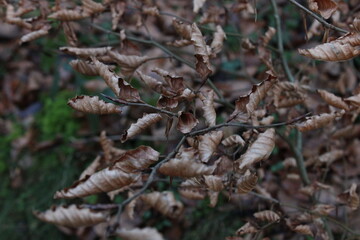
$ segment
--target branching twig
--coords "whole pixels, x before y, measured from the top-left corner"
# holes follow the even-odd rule
[[[122,208],[145,192],[152,183],[154,179],[158,169],[162,166],[161,165],[168,161],[173,157],[174,157],[179,150],[182,144],[185,142],[186,138],[187,137],[183,136],[173,151],[168,154],[166,158],[165,158],[159,162],[153,167],[151,172],[146,182],[142,188],[133,195],[118,205],[118,209],[116,217],[116,222],[112,230],[114,230],[117,228],[120,221],[121,211],[122,213]]]
[[[348,33],[348,31],[344,29],[337,27],[329,23],[321,17],[316,14],[302,5],[300,4],[295,0],[289,0],[289,2],[290,2],[295,5],[295,6],[299,8],[317,20],[327,28],[338,31],[342,33]]]

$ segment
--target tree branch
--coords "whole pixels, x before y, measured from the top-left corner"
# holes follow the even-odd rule
[[[307,8],[300,4],[295,0],[289,0],[292,4],[299,8],[317,20],[323,25],[327,28],[338,31],[339,32],[344,33],[348,33],[348,31],[344,29],[337,27],[329,23],[323,18],[319,16]]]

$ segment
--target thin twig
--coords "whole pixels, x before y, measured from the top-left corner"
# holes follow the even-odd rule
[[[287,77],[290,82],[295,82],[295,79],[292,74],[288,65],[284,52],[283,42],[282,35],[281,24],[280,17],[278,11],[277,5],[275,0],[271,0],[272,6],[273,6],[275,21],[276,22],[277,38],[278,48],[281,59],[282,65],[284,69],[285,73]]]
[[[153,109],[158,112],[166,114],[173,117],[177,117],[178,115],[175,113],[159,108],[146,103],[131,102],[125,101],[119,99],[113,98],[109,96],[102,93],[101,94],[102,96],[115,103],[117,103],[123,105],[136,106],[140,106],[149,108]]]
[[[316,14],[302,5],[300,4],[295,0],[288,0],[297,7],[306,12],[306,13],[314,18],[324,25],[327,28],[338,31],[342,33],[348,33],[348,31],[344,29],[337,27],[329,23],[321,17]]]

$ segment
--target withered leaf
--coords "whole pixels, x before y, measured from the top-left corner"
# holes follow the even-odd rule
[[[73,98],[68,101],[68,105],[76,110],[87,113],[100,114],[102,114],[121,113],[121,111],[120,107],[115,105],[111,103],[107,103],[102,100],[99,99],[98,96],[78,96],[74,98]]]
[[[323,18],[327,19],[331,17],[331,16],[337,9],[337,4],[335,1],[331,0],[308,0],[309,8],[313,11],[320,14]]]
[[[108,47],[90,48],[86,48],[68,47],[60,47],[60,51],[62,51],[70,55],[75,55],[83,58],[87,58],[99,56],[106,55],[108,51],[109,51],[113,48],[112,47]]]
[[[174,195],[173,192],[167,191],[163,191],[165,192],[154,192],[142,195],[141,200],[161,213],[165,216],[169,217],[174,218],[178,217],[182,212],[183,208],[183,204],[179,201],[176,200]]]
[[[242,177],[237,181],[237,187],[238,193],[242,194],[250,192],[256,185],[258,180],[258,176],[257,178],[256,174],[250,174]]]
[[[345,44],[335,41],[327,43],[326,43],[319,45],[314,48],[308,49],[298,49],[298,52],[302,55],[309,57],[313,59],[325,61],[345,61],[360,55],[360,49],[357,47],[352,46],[352,45],[347,43]]]
[[[179,114],[177,126],[177,129],[181,132],[185,134],[185,133],[189,133],[198,123],[199,121],[192,115],[194,114],[181,112]]]
[[[196,66],[196,70],[199,74],[202,80],[204,80],[213,72],[211,64],[210,65],[209,53],[207,49],[207,46],[205,42],[202,34],[200,30],[195,23],[192,24],[191,33],[191,40],[193,43],[195,48]]]
[[[131,150],[130,150],[123,154],[114,162],[113,167],[114,167],[118,168],[127,173],[135,173],[139,171],[147,169],[150,165],[154,164],[158,160],[160,153],[148,146],[140,146],[135,149]]]
[[[124,142],[128,139],[133,137],[144,131],[147,128],[151,126],[156,123],[162,119],[162,117],[160,114],[156,113],[151,113],[153,114],[144,114],[144,116],[143,117],[138,119],[136,123],[131,124],[130,128],[122,135],[121,141]]]
[[[332,106],[334,106],[334,107],[346,110],[349,110],[349,107],[347,103],[341,98],[337,96],[332,93],[328,92],[324,90],[317,90],[317,91],[324,100],[325,101]]]
[[[330,123],[335,119],[342,116],[344,114],[344,110],[340,111],[342,112],[325,113],[318,115],[306,118],[306,121],[300,123],[296,123],[295,125],[298,130],[302,132],[311,130],[322,127]]]
[[[263,221],[272,222],[276,222],[280,221],[280,216],[276,213],[274,211],[268,210],[264,210],[266,211],[262,211],[254,213],[254,217]]]
[[[130,102],[142,102],[138,90],[134,88],[122,78],[118,78],[118,84],[120,91],[118,95],[119,99],[121,99]]]
[[[48,35],[50,27],[43,27],[43,28],[29,33],[21,37],[20,42],[20,44],[27,42],[29,42],[44,36]]]
[[[209,90],[203,96],[201,93],[200,97],[203,103],[203,107],[202,108],[204,112],[204,116],[207,126],[212,126],[216,125],[216,112],[214,106],[214,98],[215,94],[213,90]]]
[[[208,162],[210,158],[213,154],[217,147],[220,143],[222,139],[223,135],[223,131],[214,131],[207,133],[198,137],[199,141],[199,145],[198,147],[200,158],[201,161],[206,163],[207,162]]]
[[[338,195],[339,200],[346,203],[346,205],[350,207],[352,211],[356,210],[359,206],[360,202],[359,195],[356,193],[357,185],[356,183],[353,183],[350,188],[350,189]]]
[[[203,175],[211,175],[214,170],[216,166],[208,166],[202,163],[197,160],[197,151],[193,148],[185,148],[176,155],[176,157],[165,163],[159,168],[159,172],[165,175],[170,176],[176,176],[185,178],[189,178],[198,176]]]
[[[248,222],[245,224],[240,228],[236,231],[236,235],[241,235],[249,233],[254,233],[258,232],[258,229],[257,229],[252,225]]]
[[[244,140],[240,135],[235,134],[233,135],[232,135],[224,139],[221,143],[226,147],[230,147],[235,145],[239,145],[243,146],[245,145],[245,141]]]
[[[108,212],[98,212],[85,208],[83,208],[77,205],[71,205],[69,206],[53,206],[48,210],[44,212],[34,211],[34,215],[42,221],[58,225],[70,227],[91,226],[107,220],[108,216]]]
[[[86,18],[90,16],[88,12],[85,12],[81,10],[74,10],[62,9],[57,11],[52,13],[53,14],[48,15],[48,18],[55,19],[63,21],[73,21],[82,19]]]
[[[221,177],[213,175],[205,175],[204,177],[206,186],[212,191],[218,192],[224,189],[224,185]]]
[[[267,159],[270,155],[272,151],[275,146],[275,129],[271,128],[267,130],[263,133],[259,134],[258,138],[251,145],[243,155],[236,161],[240,164],[239,166],[240,170],[251,165],[259,161]]]
[[[223,43],[226,38],[226,34],[225,33],[220,25],[218,25],[216,26],[216,30],[214,33],[213,37],[213,41],[212,41],[210,46],[211,48],[211,56],[214,57],[219,53],[220,53],[223,47]]]
[[[125,76],[131,75],[139,66],[148,61],[152,58],[151,57],[145,56],[127,55],[123,55],[118,53],[114,51],[109,51],[108,53],[111,58],[121,67],[121,73]]]
[[[138,174],[126,173],[119,169],[115,167],[109,167],[104,169],[82,179],[76,182],[71,186],[55,193],[54,198],[70,198],[83,197],[103,192],[107,192],[115,190],[123,187],[129,185],[137,180],[140,175]]]
[[[164,240],[163,236],[154,228],[146,227],[146,228],[139,229],[141,228],[125,229],[120,229],[116,231],[116,235],[120,237],[125,240]]]

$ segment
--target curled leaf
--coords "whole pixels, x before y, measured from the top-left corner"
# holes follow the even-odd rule
[[[214,106],[214,98],[215,94],[213,90],[211,90],[206,92],[205,96],[201,95],[201,99],[203,103],[204,104],[202,108],[204,112],[204,116],[207,126],[212,126],[216,125],[216,112]]]
[[[152,58],[147,56],[126,55],[119,54],[118,52],[113,51],[109,51],[108,53],[111,58],[121,67],[121,73],[125,76],[131,75],[139,66],[148,61]]]
[[[161,213],[165,216],[175,218],[179,216],[182,212],[183,208],[183,204],[179,201],[176,200],[174,195],[172,192],[168,191],[163,191],[165,192],[154,192],[142,195],[141,200],[145,202],[148,206],[149,205]]]
[[[200,136],[199,137],[199,145],[198,147],[200,158],[201,161],[206,163],[207,162],[208,162],[210,158],[213,154],[217,147],[220,143],[223,136],[223,132],[221,131],[213,131]]]
[[[122,137],[121,141],[124,142],[128,139],[133,137],[144,131],[147,128],[156,123],[162,119],[162,117],[160,114],[156,113],[151,113],[153,114],[144,114],[144,116],[143,117],[138,119],[136,123],[131,124],[130,128],[122,135]]]
[[[98,96],[78,96],[74,98],[73,98],[68,101],[68,105],[76,110],[87,113],[100,114],[102,114],[121,113],[121,111],[119,107],[111,103],[107,103],[102,100],[99,99]]]
[[[138,90],[133,87],[123,79],[119,77],[118,80],[118,84],[120,91],[118,95],[119,99],[121,99],[130,102],[142,102]]]
[[[174,17],[172,23],[177,33],[186,40],[190,40],[191,38],[191,26],[188,24],[182,22],[175,18]]]
[[[242,235],[250,233],[257,233],[258,231],[258,229],[254,227],[251,223],[248,222],[245,224],[240,228],[236,231],[236,235]]]
[[[210,190],[216,192],[218,192],[224,189],[224,185],[222,181],[222,178],[218,176],[210,175],[206,175],[205,177],[204,175],[205,183]]]
[[[296,84],[288,82],[279,82],[279,83],[275,85],[274,92],[274,105],[278,108],[285,108],[294,106],[301,103],[305,101],[305,95],[300,87]]]
[[[150,76],[143,74],[141,71],[137,70],[136,72],[139,76],[142,81],[149,87],[156,92],[161,94],[163,90],[164,86],[163,87],[164,83]]]
[[[254,213],[254,217],[263,221],[272,222],[276,222],[280,221],[280,216],[276,213],[274,211],[268,210],[264,210],[266,211],[262,211]]]
[[[329,61],[343,61],[348,60],[357,56],[360,55],[360,49],[357,47],[352,46],[352,45],[347,43],[343,44],[340,42],[334,41],[332,42],[326,43],[319,45],[314,48],[308,49],[298,49],[299,54],[309,57],[316,60]]]
[[[351,105],[356,107],[360,107],[360,94],[358,94],[353,96],[352,96],[345,99],[345,102],[349,103]]]
[[[20,42],[20,44],[27,42],[29,42],[39,38],[47,35],[49,32],[48,33],[49,28],[45,27],[45,28],[40,29],[36,31],[31,32],[21,37]]]
[[[129,185],[137,180],[140,175],[136,174],[125,173],[121,170],[113,167],[109,167],[104,169],[82,179],[76,182],[71,186],[55,193],[54,198],[68,198],[83,197],[103,192],[107,192],[115,190]]]
[[[332,106],[334,106],[334,107],[346,110],[349,110],[349,107],[347,103],[341,98],[331,93],[324,90],[317,90],[317,91],[324,100],[325,101]]]
[[[314,233],[312,231],[310,226],[308,225],[298,225],[292,229],[294,231],[301,234],[312,236],[314,236]]]
[[[131,230],[125,229],[120,229],[116,231],[116,235],[122,239],[127,240],[164,240],[163,236],[154,228],[151,228],[147,227],[142,229],[138,228],[130,229]]]
[[[193,43],[195,48],[196,66],[196,70],[199,74],[201,76],[202,80],[205,80],[212,72],[212,68],[210,63],[209,54],[207,48],[207,46],[205,42],[202,34],[200,30],[197,26],[195,22],[193,25],[192,23],[191,34],[191,40]]]
[[[73,21],[82,19],[86,18],[90,16],[89,13],[82,11],[75,10],[61,9],[63,10],[59,10],[49,15],[48,14],[48,18],[55,19],[62,21]]]
[[[357,185],[356,183],[353,183],[350,188],[350,189],[338,195],[338,197],[341,201],[346,203],[346,205],[350,207],[352,210],[356,210],[359,206],[360,202],[359,195],[356,193]]]
[[[322,127],[330,123],[335,119],[342,116],[344,114],[344,110],[340,111],[342,112],[325,113],[318,115],[306,118],[306,121],[300,123],[296,123],[295,125],[298,130],[302,132],[311,130]]]
[[[327,152],[319,156],[319,159],[320,163],[327,163],[325,164],[329,165],[336,160],[339,159],[345,155],[345,152],[342,150],[333,150],[328,152]]]
[[[272,128],[268,129],[263,133],[259,134],[258,138],[255,141],[247,150],[247,151],[236,161],[240,163],[239,168],[242,169],[251,165],[259,161],[267,159],[270,155],[272,151],[275,146],[275,129]]]
[[[104,79],[106,83],[109,87],[115,94],[118,98],[120,96],[119,77],[113,72],[111,70],[108,66],[99,61],[95,58],[91,58],[94,63],[99,75]]]
[[[316,204],[312,210],[312,213],[316,215],[321,215],[326,216],[330,214],[334,209],[335,211],[335,207],[331,205],[323,204],[317,204],[317,206]]]
[[[331,0],[308,0],[309,8],[313,11],[320,14],[323,18],[327,19],[331,17],[331,16],[337,9],[337,4],[335,1]]]
[[[198,123],[199,121],[192,115],[194,114],[188,113],[180,112],[178,119],[177,128],[179,131],[185,134],[185,133],[189,133]]]
[[[96,212],[89,209],[85,208],[75,205],[71,205],[69,206],[54,206],[45,212],[41,212],[35,211],[34,215],[42,221],[54,224],[63,226],[72,227],[89,226],[97,224],[101,222],[105,222],[108,218],[108,214],[104,212]]]
[[[241,178],[237,181],[237,187],[238,193],[242,194],[250,192],[256,185],[258,180],[258,176],[257,178],[256,174],[249,174],[251,175],[246,175]]]
[[[74,69],[80,73],[81,73],[88,76],[98,76],[99,74],[98,68],[93,64],[90,62],[89,62],[82,60],[73,60],[69,62],[69,66],[70,64]]]
[[[81,174],[79,178],[79,180],[80,180],[95,173],[95,172],[99,170],[99,169],[103,164],[104,159],[99,155],[93,161]]]
[[[86,48],[68,47],[60,47],[60,51],[62,51],[66,53],[66,54],[75,55],[83,58],[87,58],[105,55],[107,54],[107,52],[111,50],[111,47],[90,48]]]
[[[232,135],[226,138],[221,142],[225,147],[229,147],[233,146],[238,145],[244,146],[245,144],[245,142],[243,138],[239,135],[233,134],[235,135]]]
[[[107,8],[100,3],[95,2],[91,0],[83,0],[81,1],[83,5],[84,6],[82,6],[84,10],[85,14],[91,15],[102,12]]]
[[[214,170],[216,166],[208,166],[204,164],[197,161],[196,150],[192,148],[186,148],[179,152],[176,157],[165,163],[159,168],[159,172],[165,175],[170,176],[177,176],[181,177],[188,178],[194,177],[202,175],[211,175]]]
[[[160,154],[149,146],[140,146],[135,149],[127,151],[127,152],[122,155],[114,162],[113,167],[115,167],[127,173],[135,173],[146,169],[151,165],[155,163],[158,159]]]
[[[216,30],[214,33],[213,37],[213,41],[212,41],[210,46],[211,48],[211,52],[212,56],[216,56],[219,52],[220,53],[223,47],[223,43],[226,38],[226,34],[225,33],[220,25],[218,25],[216,26]]]

